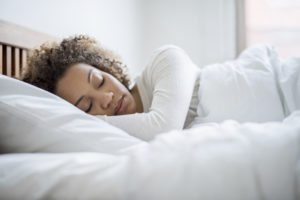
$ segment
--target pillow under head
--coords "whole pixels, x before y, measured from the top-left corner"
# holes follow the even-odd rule
[[[85,113],[71,104],[57,96],[34,86],[18,80],[0,74],[0,149],[1,153],[24,152],[76,152],[83,151],[109,153],[115,154],[126,150],[135,145],[143,143],[141,141],[129,135],[125,132],[105,122],[100,119]]]

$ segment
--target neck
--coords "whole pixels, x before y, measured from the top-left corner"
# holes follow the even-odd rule
[[[137,85],[135,84],[131,91],[130,91],[135,101],[137,110],[138,113],[142,113],[143,111],[143,106],[140,95]]]

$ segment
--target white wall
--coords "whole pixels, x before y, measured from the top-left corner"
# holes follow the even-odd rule
[[[88,34],[94,36],[105,46],[118,53],[131,69],[132,74],[136,75],[142,70],[153,49],[165,44],[172,44],[179,45],[187,51],[197,65],[202,66],[206,64],[218,62],[235,57],[235,0],[25,0],[0,0],[0,19],[17,23],[34,29],[61,37],[82,33]]]
[[[224,60],[235,56],[235,24],[234,20],[235,14],[234,0],[162,0],[152,0],[150,1],[144,1],[143,8],[143,29],[142,27],[144,41],[143,50],[142,48],[144,54],[148,54],[152,49],[163,44],[170,43],[178,45],[185,49],[187,51],[194,61],[199,66]]]

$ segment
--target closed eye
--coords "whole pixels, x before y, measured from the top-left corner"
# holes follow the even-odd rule
[[[92,100],[88,108],[85,112],[88,113],[92,110],[93,105]],[[105,78],[103,78],[103,79],[100,83],[97,88],[100,88],[105,82]]]
[[[88,108],[85,112],[88,113],[91,111],[93,105],[92,100]]]
[[[103,78],[103,79],[100,84],[99,84],[97,88],[99,88],[104,84],[105,80],[105,78]]]

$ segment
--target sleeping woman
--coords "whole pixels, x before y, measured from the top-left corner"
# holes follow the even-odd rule
[[[87,113],[98,117],[136,137],[146,140],[151,140],[158,134],[174,129],[182,129],[187,127],[197,115],[197,106],[198,102],[197,93],[199,86],[198,75],[199,70],[185,52],[178,47],[170,45],[160,47],[154,51],[142,73],[132,81],[127,72],[127,68],[114,53],[102,47],[93,39],[87,36],[81,35],[64,39],[59,43],[48,43],[44,44],[38,49],[33,50],[30,55],[28,61],[28,67],[23,71],[22,80],[59,96],[72,104],[81,110]]]

